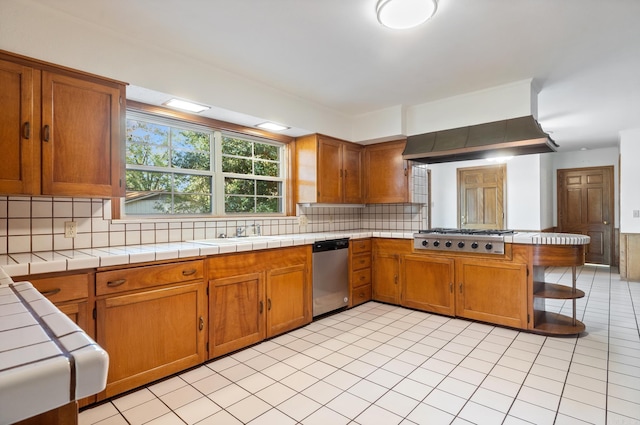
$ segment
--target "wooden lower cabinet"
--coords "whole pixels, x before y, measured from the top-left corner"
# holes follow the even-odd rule
[[[371,280],[372,278],[372,264],[371,251],[372,243],[370,238],[358,239],[350,241],[349,246],[349,288],[350,294],[349,303],[349,307],[356,306],[365,302],[371,300],[372,292]]]
[[[105,296],[98,296],[96,302],[97,322],[97,341],[109,354],[110,362],[106,390],[99,394],[100,399],[115,395],[202,363],[206,360],[207,306],[206,286],[202,278],[202,260],[182,263],[150,266],[96,273],[96,293],[110,293]],[[166,284],[162,279],[171,280],[174,274],[182,276],[181,281]]]
[[[265,328],[266,324],[263,316],[264,306],[264,279],[262,273],[253,273],[251,274],[217,279],[209,281],[209,290],[210,346],[209,353],[210,357],[214,357],[237,350],[260,341],[265,338]]]
[[[527,315],[530,278],[527,271],[528,252],[526,247],[516,247],[508,250],[508,254],[499,258],[487,257],[473,257],[448,253],[412,253],[410,241],[373,239],[373,299],[379,301],[444,315],[462,317],[522,329],[528,329]]]
[[[455,315],[454,270],[454,260],[447,258],[432,258],[427,255],[405,255],[402,260],[402,274],[403,278],[401,290],[401,305],[408,307],[451,316]]]
[[[411,245],[412,241],[408,240],[388,239],[374,239],[372,245],[373,260],[372,261],[372,300],[395,304],[400,304],[400,285],[401,279],[400,275],[401,267],[400,260],[403,255],[411,253]]]
[[[210,306],[209,358],[217,357],[310,323],[312,319],[311,246],[296,247],[215,256],[208,259]]]
[[[522,329],[527,329],[527,264],[482,260],[465,260],[456,260],[456,277],[457,281],[456,306],[456,316]]]

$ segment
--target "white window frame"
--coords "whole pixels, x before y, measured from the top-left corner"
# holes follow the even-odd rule
[[[211,176],[212,180],[212,210],[210,214],[126,214],[124,198],[121,204],[121,219],[155,219],[162,218],[166,219],[215,218],[266,217],[277,217],[286,216],[286,209],[288,194],[287,190],[288,150],[285,143],[242,133],[223,130],[183,120],[167,118],[149,113],[127,110],[126,119],[132,119],[167,126],[174,128],[202,132],[211,134],[210,153],[210,171],[149,166],[136,166],[130,167],[125,158],[125,170],[135,170],[178,174],[182,171],[189,174]],[[223,136],[272,145],[280,148],[280,159],[279,163],[280,177],[262,176],[222,172],[222,142]],[[252,180],[277,181],[281,186],[281,211],[276,213],[225,213],[225,177],[239,178]]]

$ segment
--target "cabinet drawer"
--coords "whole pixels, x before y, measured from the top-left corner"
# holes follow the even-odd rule
[[[352,252],[354,254],[356,254],[364,252],[370,252],[371,250],[371,239],[357,239],[352,241],[351,240]]]
[[[354,271],[352,274],[352,287],[358,287],[372,283],[371,282],[371,268],[365,268],[365,269]]]
[[[168,284],[195,280],[203,278],[203,260],[194,261],[152,266],[137,267],[133,268],[96,273],[96,296],[122,292]]]
[[[355,306],[371,300],[372,289],[370,284],[365,286],[359,287],[352,290],[351,294],[352,302],[352,306]]]
[[[352,258],[352,270],[360,270],[366,268],[370,268],[371,266],[371,255],[367,253],[366,254],[354,255]]]
[[[30,280],[34,287],[52,302],[57,303],[73,300],[84,299],[88,297],[89,283],[90,274],[80,274],[78,275],[59,276],[48,278],[42,278]]]

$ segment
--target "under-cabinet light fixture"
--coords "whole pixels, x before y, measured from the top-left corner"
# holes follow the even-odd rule
[[[286,126],[279,124],[267,121],[256,125],[256,127],[267,130],[274,131],[281,131],[291,128]]]
[[[497,163],[505,163],[512,159],[514,157],[512,156],[499,156],[497,157],[490,157],[486,158],[487,161]]]
[[[211,107],[187,101],[174,98],[164,103],[163,105],[178,109],[184,110],[189,112],[198,113],[202,112],[209,109]]]

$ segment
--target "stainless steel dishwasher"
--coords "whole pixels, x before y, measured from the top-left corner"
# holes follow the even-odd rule
[[[347,306],[349,298],[348,279],[348,256],[349,238],[331,240],[315,242],[312,249],[313,277],[313,316],[315,317]]]

